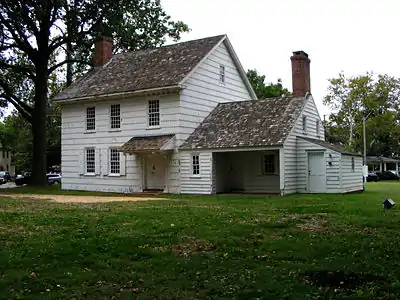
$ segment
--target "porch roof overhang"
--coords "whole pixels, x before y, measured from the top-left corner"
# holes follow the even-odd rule
[[[400,160],[395,159],[381,156],[367,156],[367,163],[400,163]]]
[[[141,153],[169,151],[174,150],[175,146],[175,134],[169,134],[167,135],[145,136],[137,136],[133,137],[127,142],[118,149],[121,152],[129,154]]]

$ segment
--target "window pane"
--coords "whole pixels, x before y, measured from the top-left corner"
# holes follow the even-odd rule
[[[150,100],[149,103],[149,107],[148,118],[149,118],[148,122],[150,127],[153,126],[159,126],[160,124],[159,102],[159,100]]]
[[[93,148],[90,148],[86,149],[86,173],[95,173],[95,149]]]
[[[271,173],[275,173],[275,156],[273,155],[264,155],[264,173],[267,174]]]
[[[86,113],[86,130],[95,130],[95,107],[89,107],[91,108],[87,108]]]
[[[120,152],[119,152],[115,149],[110,149],[110,173],[113,174],[119,174],[120,172]]]
[[[111,129],[116,129],[120,128],[120,124],[121,120],[120,119],[120,104],[115,104],[111,105],[111,117],[110,115],[111,120],[110,121],[111,125]]]
[[[225,67],[224,65],[220,65],[220,75],[219,73],[220,77],[220,81],[222,82],[225,82]]]
[[[192,169],[193,175],[199,175],[200,173],[200,169],[199,156],[197,155],[193,155],[192,158]]]

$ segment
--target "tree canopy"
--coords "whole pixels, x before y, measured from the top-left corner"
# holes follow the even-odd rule
[[[0,4],[0,107],[6,107],[10,102],[18,111],[32,126],[33,147],[32,152],[34,183],[39,184],[45,184],[47,139],[46,134],[47,113],[49,109],[49,82],[55,73],[60,82],[67,85],[71,83],[75,74],[84,72],[91,65],[93,41],[98,35],[107,35],[113,37],[116,46],[115,51],[129,50],[160,45],[166,41],[166,36],[178,41],[182,32],[188,31],[187,25],[180,21],[172,21],[163,9],[159,0],[103,0],[99,1],[83,0],[2,0]]]
[[[363,118],[366,118],[366,127],[367,155],[400,156],[400,126],[399,128],[400,116],[399,108],[400,100],[400,79],[385,74],[381,75],[376,75],[372,73],[367,73],[361,76],[347,77],[341,73],[335,78],[329,80],[330,84],[327,94],[324,99],[324,104],[328,106],[332,111],[326,124],[326,136],[328,141],[342,144],[350,150],[358,152],[363,152]]]
[[[279,97],[283,95],[287,96],[291,94],[288,89],[284,88],[280,79],[277,80],[277,83],[265,83],[265,75],[260,75],[257,70],[253,70],[249,69],[246,74],[259,100],[260,99],[271,98],[275,97]]]

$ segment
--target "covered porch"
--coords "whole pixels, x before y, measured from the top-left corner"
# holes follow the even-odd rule
[[[283,149],[275,148],[277,149],[247,150],[221,151],[213,152],[213,172],[215,175],[213,178],[215,189],[215,193],[248,193],[271,194],[281,194],[284,188]]]
[[[390,171],[396,174],[397,175],[399,175],[399,166],[400,160],[395,159],[381,156],[367,156],[368,173],[369,172],[373,173],[377,172]]]
[[[175,135],[159,135],[155,136],[138,136],[132,138],[122,146],[119,150],[127,155],[134,155],[138,172],[139,171],[141,191],[144,192],[168,192],[169,167],[171,163],[175,146]]]

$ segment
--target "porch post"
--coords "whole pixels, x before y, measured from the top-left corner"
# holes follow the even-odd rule
[[[284,152],[284,148],[280,148],[279,151],[279,169],[280,183],[280,187],[281,195],[284,195],[285,183],[285,167]]]

